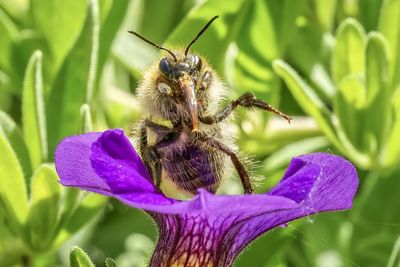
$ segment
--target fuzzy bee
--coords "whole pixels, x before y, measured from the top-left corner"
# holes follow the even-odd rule
[[[184,50],[172,51],[156,44],[135,32],[129,31],[144,41],[170,54],[157,62],[144,75],[143,80],[137,90],[138,95],[144,115],[137,131],[141,134],[138,138],[140,154],[154,181],[156,187],[164,192],[164,188],[178,190],[187,194],[195,194],[198,188],[203,188],[214,193],[218,188],[225,171],[227,161],[231,161],[239,176],[245,193],[253,193],[252,180],[237,154],[237,150],[230,135],[226,130],[225,120],[238,106],[263,109],[280,115],[290,122],[291,118],[250,93],[246,93],[223,108],[219,110],[220,103],[226,91],[224,86],[208,63],[196,54],[188,52],[190,48],[195,42],[218,16],[215,16],[207,23]]]

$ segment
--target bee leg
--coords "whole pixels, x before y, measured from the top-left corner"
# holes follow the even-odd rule
[[[142,124],[141,122],[140,129],[139,148],[142,159],[144,161],[144,165],[145,163],[147,169],[150,170],[149,162],[147,159],[148,154],[147,151],[148,146],[147,137],[147,131],[146,126],[143,122]]]
[[[217,149],[223,152],[229,156],[236,170],[239,175],[242,185],[246,194],[252,194],[254,191],[251,182],[250,177],[247,171],[243,165],[240,161],[238,155],[231,149],[222,143],[207,135],[201,132],[197,131],[192,133],[194,136],[194,140],[197,140]]]
[[[160,191],[162,171],[162,162],[161,164],[162,156],[159,154],[158,149],[168,145],[175,140],[180,137],[180,132],[167,127],[156,123],[146,119],[142,124],[140,131],[141,135],[140,140],[140,151],[142,155],[144,162],[152,177],[156,187]],[[147,128],[153,131],[157,134],[157,140],[156,144],[149,146],[147,140]]]
[[[160,191],[162,170],[161,159],[155,147],[154,148],[153,146],[149,148],[150,154],[150,156],[153,162],[154,169],[153,170],[153,179],[157,190]]]
[[[152,177],[154,183],[157,190],[160,191],[161,182],[162,170],[161,158],[158,154],[155,147],[151,146],[146,148],[144,154],[141,155],[143,155],[143,159],[146,166]]]
[[[160,192],[161,179],[162,171],[161,158],[156,149],[154,146],[149,146],[147,140],[147,127],[145,123],[141,123],[140,134],[140,153],[147,169],[151,175],[155,184],[156,189]]]
[[[163,136],[167,134],[172,131],[172,129],[168,127],[154,122],[150,120],[146,119],[143,123],[145,127],[147,127],[159,136]]]
[[[257,98],[251,93],[245,93],[236,100],[232,101],[224,110],[220,111],[215,114],[211,116],[199,116],[200,121],[205,124],[212,124],[220,122],[226,118],[239,106],[247,108],[257,108],[271,112],[281,116],[286,119],[290,123],[292,118],[278,110],[269,104]]]

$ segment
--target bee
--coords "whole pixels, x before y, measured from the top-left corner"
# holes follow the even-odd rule
[[[184,50],[180,49],[172,51],[155,43],[133,31],[128,32],[161,50],[166,51],[169,55],[154,63],[145,74],[137,90],[137,94],[144,115],[139,125],[138,145],[141,157],[150,173],[157,189],[164,192],[164,188],[171,186],[176,190],[182,191],[188,195],[196,194],[197,189],[204,188],[210,192],[215,193],[227,168],[227,161],[231,161],[239,176],[245,193],[250,194],[254,192],[250,176],[240,159],[230,133],[226,132],[227,126],[225,120],[238,107],[262,109],[282,116],[290,123],[291,118],[249,92],[244,94],[221,109],[219,107],[226,92],[226,88],[208,63],[198,55],[190,52],[190,48],[218,16],[214,16],[200,31]],[[168,184],[161,190],[162,183]]]

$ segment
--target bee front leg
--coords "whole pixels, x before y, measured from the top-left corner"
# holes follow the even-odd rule
[[[236,100],[232,101],[224,110],[220,111],[215,114],[211,116],[204,116],[200,115],[199,118],[200,121],[205,124],[211,124],[218,123],[225,119],[239,106],[247,108],[257,108],[271,112],[281,116],[286,119],[290,123],[292,118],[278,110],[271,105],[257,98],[251,93],[246,93],[241,96]]]
[[[207,135],[202,132],[197,131],[192,133],[194,136],[193,140],[197,140],[203,143],[202,145],[204,146],[204,143],[219,150],[223,152],[229,156],[239,176],[243,187],[246,194],[252,194],[254,191],[252,187],[251,180],[249,175],[247,171],[241,162],[237,154],[231,149],[222,143],[212,137]]]

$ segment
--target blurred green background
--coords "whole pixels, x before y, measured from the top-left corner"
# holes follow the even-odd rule
[[[237,259],[235,266],[400,266],[400,107],[400,0],[211,0],[207,1],[197,0],[76,0],[0,0],[0,266],[68,266],[68,254],[72,246],[80,245],[98,266],[104,266],[105,257],[115,258],[118,266],[144,266],[153,249],[157,234],[154,225],[145,213],[99,196],[61,187],[52,162],[54,148],[63,137],[89,131],[118,127],[126,130],[141,117],[134,91],[147,67],[162,55],[157,49],[128,34],[127,30],[135,30],[157,43],[170,47],[186,45],[211,17],[218,14],[219,18],[192,48],[207,59],[229,87],[229,99],[234,98],[245,92],[252,92],[294,117],[292,124],[258,111],[239,111],[232,129],[237,135],[240,149],[258,162],[254,174],[263,177],[256,190],[261,193],[277,183],[292,156],[317,151],[333,152],[351,160],[359,171],[360,187],[351,211],[319,215],[292,223],[285,229],[278,229],[259,238]],[[237,179],[229,179],[221,191],[227,193],[239,193],[240,189]]]

